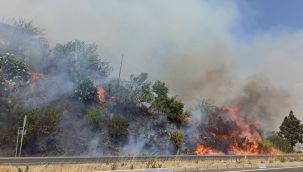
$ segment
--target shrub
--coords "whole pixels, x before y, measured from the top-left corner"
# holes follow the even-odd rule
[[[109,134],[113,141],[118,142],[120,141],[123,142],[125,141],[128,135],[128,125],[129,127],[128,119],[126,117],[122,116],[113,116],[109,121]]]
[[[258,148],[261,154],[267,154],[271,153],[271,152],[273,148],[273,147],[272,143],[265,139],[262,139],[264,140],[258,142]]]
[[[27,115],[27,125],[26,123],[27,135],[33,137],[38,136],[45,136],[55,134],[59,132],[59,130],[58,125],[60,121],[60,117],[56,109],[55,109],[51,107],[44,107],[46,108],[37,109],[39,108],[31,109],[32,110],[25,109],[21,110],[20,114],[20,118],[18,120],[16,128],[17,127],[22,126],[24,116]]]
[[[92,103],[92,102],[96,101],[97,95],[97,88],[92,81],[88,79],[85,79],[80,81],[75,91],[76,96],[77,96],[80,101],[86,104]]]
[[[173,131],[170,135],[170,139],[171,141],[174,145],[177,152],[178,153],[181,148],[181,147],[183,140],[183,134],[179,131]]]
[[[85,115],[85,118],[88,123],[89,123],[92,128],[96,130],[101,128],[102,119],[103,121],[105,117],[104,110],[102,108],[98,107],[90,107],[87,111]]]
[[[272,133],[272,135],[270,135],[267,139],[272,143],[275,148],[280,150],[286,153],[290,153],[293,152],[293,148],[289,142],[285,139],[281,137],[276,133]]]

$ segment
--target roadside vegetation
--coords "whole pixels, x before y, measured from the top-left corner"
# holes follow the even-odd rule
[[[0,156],[10,156],[14,155],[18,127],[22,126],[24,115],[28,118],[22,155],[30,156],[82,155],[90,151],[101,154],[112,155],[126,154],[127,150],[122,149],[122,146],[130,146],[126,149],[141,147],[148,151],[142,154],[168,154],[172,152],[176,154],[185,154],[189,152],[193,154],[196,145],[184,144],[191,141],[184,132],[192,118],[181,99],[172,93],[165,82],[158,80],[150,80],[148,73],[142,73],[121,79],[114,77],[109,77],[113,69],[109,62],[99,53],[97,44],[76,40],[65,43],[59,43],[51,48],[42,30],[25,20],[17,20],[11,23],[0,23],[1,28],[8,31],[6,36],[0,38]],[[269,152],[270,148],[275,148],[285,153],[292,153],[297,143],[303,143],[303,127],[301,123],[291,111],[281,124],[280,130],[271,134],[258,143],[260,149],[264,152]],[[204,113],[211,112],[214,108],[212,101],[202,101],[200,108],[204,108]],[[92,138],[98,141],[98,145],[91,141]],[[131,151],[138,153],[137,149]],[[144,140],[144,144],[140,141]]]

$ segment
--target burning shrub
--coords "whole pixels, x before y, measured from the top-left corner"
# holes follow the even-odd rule
[[[181,148],[183,140],[183,136],[182,132],[178,131],[172,131],[174,132],[170,133],[170,139],[171,141],[174,145],[177,152],[177,154],[178,154]]]
[[[109,121],[109,134],[113,142],[114,141],[116,143],[123,143],[127,140],[128,132],[128,125],[129,127],[128,119],[126,117],[122,116],[113,116]]]
[[[97,130],[101,128],[101,125],[102,121],[105,117],[104,110],[100,107],[90,107],[87,111],[86,115],[85,113],[85,118],[86,120],[91,126],[94,130]]]
[[[257,153],[262,154],[269,154],[273,152],[273,147],[272,143],[265,139],[262,140],[258,142],[258,146],[259,152]]]
[[[200,155],[201,154],[261,154],[269,154],[274,152],[270,143],[261,139],[259,128],[259,124],[257,120],[253,118],[249,119],[243,114],[239,108],[235,107],[224,107],[220,108],[216,107],[213,110],[206,114],[200,126],[201,137],[197,146],[195,153]]]
[[[96,101],[97,95],[97,88],[92,81],[88,79],[83,79],[85,80],[81,80],[76,89],[75,92],[76,95],[80,101],[86,104],[92,103],[92,102]]]

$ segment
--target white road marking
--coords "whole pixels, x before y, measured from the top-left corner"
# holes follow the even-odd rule
[[[260,169],[245,170],[231,171],[224,171],[227,172],[245,172],[258,171],[262,171],[273,170],[277,170],[290,169],[299,168],[303,168],[303,166],[299,166],[297,167],[289,167],[275,168]]]

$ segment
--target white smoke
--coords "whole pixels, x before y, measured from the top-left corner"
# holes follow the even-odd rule
[[[290,108],[302,112],[302,100],[303,95],[302,78],[300,77],[303,51],[302,46],[303,36],[302,31],[292,32],[277,29],[254,33],[249,40],[234,33],[234,30],[241,30],[244,12],[240,11],[239,1],[161,0],[146,1],[134,0],[92,0],[88,1],[76,0],[67,0],[63,1],[57,0],[42,1],[34,0],[13,0],[7,1],[1,0],[0,4],[1,8],[0,15],[5,19],[22,17],[34,21],[36,25],[45,29],[46,36],[52,45],[58,42],[65,42],[76,39],[97,43],[102,55],[110,60],[116,69],[119,63],[121,53],[125,54],[125,61],[122,75],[127,78],[129,74],[144,71],[151,73],[152,79],[163,79],[172,89],[173,93],[178,95],[188,103],[192,103],[194,99],[209,97],[217,100],[224,97],[223,101],[231,99],[234,93],[239,91],[239,85],[243,85],[243,78],[254,74],[265,75],[274,85],[288,90],[297,103],[286,106],[280,111],[279,118],[287,113]],[[248,11],[253,9],[246,6]],[[114,71],[113,75],[118,74]],[[200,82],[205,80],[209,82]]]

